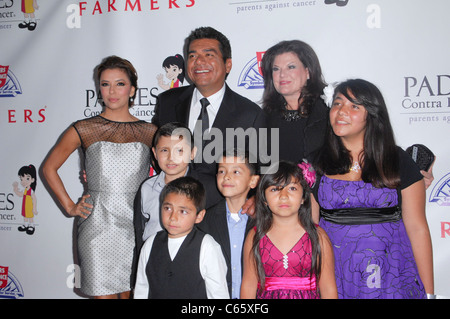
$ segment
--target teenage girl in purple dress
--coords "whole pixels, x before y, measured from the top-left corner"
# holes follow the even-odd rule
[[[418,168],[409,156],[395,144],[393,132],[384,100],[379,90],[372,84],[364,80],[357,79],[343,82],[335,89],[333,102],[330,112],[331,128],[314,168],[321,177],[316,182],[313,192],[312,206],[314,219],[323,228],[327,233],[333,245],[335,260],[335,271],[339,298],[359,299],[364,298],[424,298],[434,292],[431,238],[425,214],[425,187],[423,178]]]

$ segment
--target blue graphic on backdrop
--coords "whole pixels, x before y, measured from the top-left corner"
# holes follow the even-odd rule
[[[439,205],[440,206],[450,206],[450,173],[448,173],[437,182],[430,193],[429,202],[433,202]]]
[[[10,71],[9,66],[6,66],[0,65],[0,97],[14,97],[18,94],[22,94],[22,91],[21,86],[18,80],[11,70]]]
[[[9,267],[0,266],[0,298],[16,299],[20,297],[24,297],[24,292],[22,287],[18,279],[9,271]]]
[[[264,52],[257,52],[255,57],[249,61],[241,72],[238,81],[238,86],[242,86],[248,89],[264,89],[264,81],[260,67],[261,60]]]

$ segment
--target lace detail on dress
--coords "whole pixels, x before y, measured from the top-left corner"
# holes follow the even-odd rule
[[[121,143],[140,142],[150,147],[152,144],[153,137],[157,129],[155,125],[141,120],[132,122],[117,122],[109,120],[101,116],[96,116],[91,118],[81,120],[74,123],[73,125],[80,137],[83,149],[86,150],[91,145],[99,141],[103,141],[115,143]]]

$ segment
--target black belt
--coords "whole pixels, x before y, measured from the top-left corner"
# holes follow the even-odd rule
[[[401,209],[398,205],[394,207],[378,208],[359,208],[337,209],[326,209],[320,208],[320,214],[323,219],[329,222],[337,224],[348,225],[354,225],[375,224],[387,222],[395,222],[401,220]]]

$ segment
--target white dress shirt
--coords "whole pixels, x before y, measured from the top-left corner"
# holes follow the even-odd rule
[[[209,121],[209,130],[214,122],[214,121],[218,112],[224,96],[225,92],[225,83],[222,88],[217,92],[207,98],[210,104],[208,105],[207,109]],[[202,107],[200,101],[204,96],[199,92],[197,88],[195,88],[193,94],[191,102],[189,118],[189,129],[194,132],[195,125],[201,111]]]

